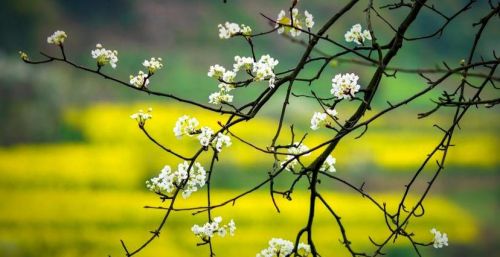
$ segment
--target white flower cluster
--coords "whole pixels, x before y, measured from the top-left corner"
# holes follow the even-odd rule
[[[220,90],[209,95],[209,103],[216,105],[220,105],[222,103],[231,103],[233,100],[233,95],[228,94],[233,88],[233,86],[229,84],[224,83],[220,83],[219,86],[218,86]]]
[[[58,30],[52,34],[52,35],[47,38],[47,43],[51,44],[60,45],[64,42],[67,37],[67,35],[64,31]]]
[[[328,109],[327,108],[326,113],[319,112],[315,112],[312,117],[311,120],[311,124],[310,128],[313,130],[316,130],[320,128],[320,127],[329,123],[327,120],[328,116],[332,117],[332,118],[337,116],[337,111],[334,109]]]
[[[278,33],[281,34],[285,32],[289,32],[291,36],[295,37],[301,35],[301,29],[303,29],[302,24],[304,23],[305,26],[310,29],[314,26],[314,22],[313,17],[307,10],[304,13],[305,19],[302,21],[301,17],[299,16],[299,12],[297,8],[292,8],[291,18],[286,16],[286,12],[283,10],[280,11],[276,20],[275,28],[278,28]]]
[[[370,34],[369,30],[366,30],[362,31],[362,28],[360,24],[355,24],[349,31],[345,33],[344,37],[345,37],[346,42],[354,42],[359,45],[363,44],[365,40],[372,40],[371,34]]]
[[[245,36],[250,36],[252,32],[252,30],[250,27],[243,24],[240,25],[236,23],[225,22],[225,24],[224,25],[220,24],[218,25],[219,33],[219,37],[222,39],[228,39],[235,35],[240,33]]]
[[[146,120],[152,119],[152,113],[151,115],[152,110],[151,106],[150,108],[148,108],[147,112],[142,111],[144,110],[139,110],[138,112],[131,115],[130,118],[137,120],[137,121],[141,127],[142,126],[145,124]]]
[[[221,152],[223,146],[229,147],[232,143],[230,137],[221,133],[219,133],[214,137],[212,142],[212,146],[215,148],[217,152]],[[198,139],[201,145],[207,147],[205,146],[209,146],[213,136],[214,132],[210,127],[205,126],[200,129],[201,133],[198,135]]]
[[[313,18],[312,14],[310,14],[306,9],[304,13],[305,15],[305,24],[307,28],[312,28],[314,25],[315,24]]]
[[[237,72],[243,67],[245,71],[251,71],[254,63],[254,61],[252,57],[245,57],[235,56],[234,58],[235,62],[233,65],[233,71],[236,72]]]
[[[205,127],[200,128],[201,132],[197,137],[201,145],[205,147],[209,145],[211,140],[214,133],[214,131],[209,127],[203,126]]]
[[[184,115],[179,118],[178,119],[173,130],[175,136],[178,138],[182,137],[184,135],[191,136],[195,134],[196,134],[199,123],[197,119],[193,117],[192,119],[189,115]]]
[[[448,238],[446,233],[442,233],[434,228],[433,227],[430,231],[433,235],[434,233],[433,247],[436,248],[441,248],[444,246],[448,246]]]
[[[190,169],[190,164],[186,161],[178,165],[178,170],[174,171],[167,165],[163,168],[161,172],[158,176],[146,181],[146,185],[149,190],[154,191],[158,191],[167,194],[171,194],[177,188],[182,189],[182,194],[183,198],[187,198],[194,192],[205,185],[206,179],[206,172],[203,166],[199,162],[195,162]],[[179,187],[184,186],[181,188]]]
[[[208,222],[201,226],[196,224],[190,229],[193,233],[204,241],[208,241],[210,237],[211,238],[216,234],[221,237],[225,237],[229,231],[230,236],[234,236],[236,228],[235,222],[231,219],[229,223],[225,225],[221,226],[222,218],[219,216],[213,219],[213,222]]]
[[[207,75],[212,78],[219,80],[222,82],[218,85],[219,91],[212,93],[209,97],[209,103],[219,105],[222,103],[231,103],[233,100],[233,96],[228,93],[234,89],[234,82],[238,72],[243,69],[252,75],[254,81],[262,81],[268,78],[269,82],[269,87],[274,88],[276,78],[274,71],[275,66],[280,62],[269,55],[263,55],[256,63],[252,57],[245,57],[235,56],[235,62],[233,65],[233,70],[227,70],[222,66],[217,64],[210,66]]]
[[[217,152],[221,152],[223,146],[229,147],[232,143],[231,142],[231,138],[228,136],[221,133],[218,133],[213,142],[214,146],[217,151]]]
[[[290,241],[279,238],[272,238],[269,242],[269,247],[263,250],[255,256],[258,257],[282,257],[289,256],[293,252],[294,248],[294,244]],[[299,243],[296,256],[304,257],[308,256],[311,252],[309,245],[304,243]]]
[[[360,87],[361,86],[357,84],[359,77],[353,73],[348,73],[344,74],[337,74],[332,80],[332,85],[331,94],[332,94],[339,99],[350,99],[354,97],[355,93],[359,91]]]
[[[136,76],[130,75],[130,84],[138,88],[147,87],[149,83],[149,79],[147,78],[150,76],[142,71],[139,71],[137,75]]]
[[[336,172],[334,165],[336,163],[336,159],[330,155],[329,155],[320,168],[320,171],[331,172],[331,173]]]
[[[274,88],[275,84],[275,77],[274,70],[275,66],[279,64],[279,61],[273,58],[269,55],[263,55],[257,62],[253,64],[253,68],[252,72],[253,72],[255,76],[254,79],[256,81],[261,81],[265,79],[269,79],[269,86],[270,88]]]
[[[154,74],[155,72],[163,67],[162,60],[162,58],[157,58],[153,57],[149,59],[151,60],[144,60],[143,65],[145,67],[148,69],[148,73],[150,74]]]
[[[183,135],[192,136],[198,134],[197,138],[202,146],[206,147],[211,145],[215,148],[217,152],[221,152],[223,146],[227,147],[231,146],[232,142],[230,137],[219,132],[214,138],[214,131],[210,127],[204,126],[198,129],[199,123],[197,119],[193,117],[186,115],[182,115],[177,121],[175,126],[173,130],[174,134],[177,138],[181,138]]]
[[[159,58],[151,57],[150,60],[145,60],[144,59],[143,66],[147,68],[148,72],[148,73],[142,72],[144,71],[139,71],[137,75],[136,76],[130,75],[130,84],[131,84],[136,87],[139,88],[147,87],[149,83],[149,79],[148,78],[158,70],[162,68],[163,66],[162,62],[162,58]]]
[[[115,50],[108,50],[102,47],[103,46],[99,43],[97,44],[96,45],[96,49],[91,51],[91,54],[93,58],[97,60],[98,67],[99,66],[103,66],[109,63],[110,64],[112,68],[116,68],[116,64],[118,61],[118,56],[117,58],[118,52]]]
[[[295,155],[298,155],[309,150],[309,148],[303,144],[299,142],[295,142],[292,146],[288,148],[288,153],[292,154],[291,155],[287,155],[286,160],[281,163],[282,168],[289,160],[295,158]],[[286,169],[293,171],[294,167],[298,164],[298,158],[297,158],[290,162],[286,165]],[[308,156],[311,154],[309,153],[304,155],[302,156]]]
[[[210,77],[217,79],[221,79],[226,71],[226,70],[223,66],[216,64],[217,65],[210,66],[209,70],[210,71],[206,74]]]

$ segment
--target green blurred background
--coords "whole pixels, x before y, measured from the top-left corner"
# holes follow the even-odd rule
[[[217,90],[217,83],[206,77],[208,66],[218,63],[230,67],[234,55],[250,55],[242,39],[218,40],[217,24],[227,20],[250,25],[254,31],[266,31],[269,26],[259,13],[273,17],[288,6],[289,1],[218,1],[98,0],[76,1],[52,0],[3,0],[0,5],[0,120],[0,256],[123,256],[119,240],[123,239],[132,247],[144,242],[161,218],[163,212],[143,209],[143,205],[161,205],[160,201],[145,188],[145,180],[157,174],[165,164],[175,166],[178,161],[157,148],[143,136],[129,115],[140,109],[153,108],[153,118],[147,125],[152,134],[167,145],[186,153],[193,152],[198,142],[187,139],[179,141],[173,136],[172,129],[177,118],[184,114],[195,116],[204,124],[216,125],[223,117],[166,99],[140,94],[61,64],[31,66],[20,62],[17,52],[23,50],[36,60],[39,50],[57,55],[57,48],[46,44],[46,37],[59,28],[70,35],[65,44],[69,58],[84,64],[94,65],[89,53],[98,42],[119,52],[118,69],[106,67],[104,71],[124,79],[141,68],[142,60],[153,56],[165,59],[165,68],[152,79],[150,88],[208,103],[208,95]],[[426,215],[411,222],[410,227],[418,240],[429,241],[433,238],[428,231],[433,227],[449,234],[450,246],[439,250],[428,248],[423,251],[424,256],[472,256],[499,255],[499,159],[498,154],[500,119],[498,107],[487,109],[480,107],[467,114],[450,152],[447,165],[425,203]],[[359,185],[364,181],[367,192],[394,209],[403,189],[413,172],[440,140],[441,134],[432,124],[449,124],[449,110],[440,112],[426,119],[417,120],[417,114],[433,108],[430,99],[438,96],[440,89],[374,123],[365,136],[357,140],[352,135],[341,142],[334,155],[337,159],[337,175]],[[271,237],[293,238],[306,221],[308,195],[304,184],[290,202],[278,199],[282,212],[277,215],[265,188],[233,206],[215,211],[225,219],[235,218],[238,228],[235,238],[214,239],[217,256],[252,256],[265,247]],[[451,25],[441,38],[408,44],[394,60],[393,67],[432,67],[444,61],[455,67],[466,56],[474,31],[470,28],[487,10],[486,1],[479,1],[472,9]],[[367,201],[340,185],[324,179],[321,189],[342,217],[354,247],[363,250],[372,249],[367,235],[380,240],[387,234],[383,217]],[[233,140],[233,147],[223,151],[214,180],[216,202],[228,198],[266,178],[272,160]],[[207,256],[207,247],[196,247],[197,239],[189,232],[193,223],[204,223],[205,215],[193,216],[189,213],[175,213],[162,234],[141,256]],[[235,128],[236,133],[263,146],[270,143],[284,92],[279,92],[256,120]],[[397,79],[384,79],[370,115],[386,107],[386,101],[397,102],[425,86],[425,82],[413,75],[398,74]],[[289,69],[303,52],[302,48],[276,34],[255,40],[257,54],[268,54],[281,60],[277,70]],[[316,233],[319,248],[323,256],[346,256],[335,222],[323,209],[317,214]],[[286,125],[295,124],[299,136],[307,132],[311,115],[320,107],[305,98],[292,98]],[[341,63],[329,66],[314,88],[327,94],[331,79],[336,73],[349,71],[359,73],[361,85],[365,85],[373,69]],[[299,8],[308,10],[315,15],[316,26],[322,23],[346,1],[301,1]],[[352,24],[363,22],[364,1],[332,29],[329,36],[340,39]],[[478,48],[478,54],[490,59],[492,50],[498,49],[498,19],[493,20]],[[438,27],[442,20],[425,11],[409,32],[415,36]],[[265,87],[265,83],[235,92],[235,103],[245,103]],[[415,256],[407,242],[401,240],[387,249],[389,256]],[[332,135],[329,131],[321,130],[308,136],[306,145],[313,146]],[[464,1],[436,1],[448,15],[459,8]],[[203,205],[205,200],[202,190],[181,205]],[[390,31],[377,21],[382,43],[391,37]],[[404,11],[383,12],[392,22],[400,21]],[[341,119],[347,118],[354,107],[348,104],[339,107]],[[291,178],[285,176],[277,185],[284,189]],[[322,51],[339,51],[332,46],[320,44]],[[453,78],[443,87],[451,88],[460,78]],[[304,76],[313,75],[316,70],[312,67],[303,71]],[[299,84],[296,93],[307,92],[308,88]],[[424,180],[417,183],[417,189],[423,189]],[[498,93],[486,91],[488,95],[498,97]],[[432,174],[430,168],[424,176]]]

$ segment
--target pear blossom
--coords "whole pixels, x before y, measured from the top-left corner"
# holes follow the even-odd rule
[[[273,58],[269,55],[264,55],[255,63],[254,63],[252,71],[255,75],[254,80],[257,81],[261,81],[265,79],[270,79],[269,85],[270,89],[274,87],[275,78],[274,69],[277,64],[279,64],[279,61]]]
[[[433,235],[434,233],[433,247],[436,248],[441,248],[444,246],[448,246],[448,238],[446,233],[442,233],[434,228],[433,227],[430,231]]]
[[[136,76],[130,75],[130,84],[138,88],[147,87],[149,83],[148,74],[144,73],[143,71],[139,71],[137,75]]]
[[[233,100],[233,95],[230,95],[228,94],[224,91],[219,91],[221,92],[216,92],[212,93],[209,97],[209,102],[210,104],[219,105],[222,103],[231,103]]]
[[[325,122],[328,116],[326,113],[316,112],[315,112],[312,117],[311,120],[311,124],[310,128],[313,130],[316,130],[320,128]]]
[[[217,105],[219,105],[222,103],[229,103],[233,101],[233,96],[227,93],[234,89],[234,86],[231,84],[223,83],[219,83],[218,87],[220,91],[218,92],[212,93],[209,97],[209,103]],[[234,75],[230,75],[226,74],[229,72],[225,72],[225,77],[230,80],[234,80],[234,78],[230,77]]]
[[[292,253],[294,249],[294,245],[291,241],[279,238],[272,238],[269,242],[269,246],[256,255],[256,257],[283,257],[288,256]],[[298,256],[303,257],[307,257],[310,253],[310,246],[304,243],[299,243],[297,251]]]
[[[224,72],[222,76],[222,80],[227,83],[231,83],[234,82],[235,76],[236,78],[236,73],[234,71],[228,70]]]
[[[290,20],[287,16],[286,18],[286,14],[284,10],[281,10],[278,15],[277,20],[276,18],[277,23],[275,24],[275,28],[278,28],[277,32],[279,33],[277,34],[281,34],[285,31],[285,27],[280,25],[281,24],[289,24],[289,20]]]
[[[217,152],[221,152],[223,146],[229,147],[232,143],[231,142],[231,138],[228,136],[221,133],[218,133],[213,142],[214,146],[217,151]]]
[[[183,135],[192,136],[197,132],[197,128],[199,124],[198,120],[196,118],[188,116],[189,115],[182,115],[177,121],[175,126],[173,130],[175,136],[178,138],[182,137]]]
[[[60,45],[64,42],[67,37],[67,35],[64,31],[58,30],[52,34],[52,35],[47,38],[47,43],[51,44]]]
[[[92,57],[97,60],[97,63],[100,67],[105,65],[109,63],[110,64],[112,68],[116,68],[116,64],[118,61],[118,56],[117,58],[118,52],[115,50],[108,50],[102,47],[103,46],[99,43],[97,44],[96,45],[96,49],[92,50],[91,53]]]
[[[278,28],[278,33],[281,34],[286,31],[289,31],[291,36],[295,37],[300,35],[301,33],[302,25],[300,20],[299,19],[298,14],[299,12],[297,8],[293,8],[292,11],[291,15],[292,19],[289,18],[286,14],[284,10],[281,10],[276,20],[275,28]],[[292,28],[288,27],[286,26],[293,26]]]
[[[251,35],[252,29],[248,26],[244,24],[239,25],[238,23],[225,22],[224,25],[220,24],[218,25],[219,33],[219,38],[222,39],[228,39],[237,34],[240,33],[246,36],[247,36]]]
[[[242,67],[247,71],[251,71],[254,63],[254,61],[252,57],[246,57],[234,56],[235,64],[233,64],[233,71],[235,72],[239,71]]]
[[[196,236],[200,238],[204,241],[208,241],[211,238],[216,234],[221,237],[225,237],[229,231],[230,236],[234,236],[236,228],[235,222],[231,219],[229,223],[225,225],[221,225],[222,219],[219,215],[213,219],[213,222],[208,222],[201,226],[196,224],[190,229]]]
[[[349,31],[345,33],[344,37],[345,37],[346,42],[354,42],[359,45],[363,44],[365,40],[372,40],[371,34],[370,34],[369,30],[366,30],[362,31],[362,28],[360,24],[355,24]]]
[[[332,85],[331,94],[332,94],[339,99],[350,99],[354,97],[355,93],[359,91],[360,87],[361,86],[357,84],[359,77],[353,73],[348,73],[344,74],[337,74],[332,80]]]
[[[241,26],[241,29],[240,30],[242,34],[246,36],[250,36],[252,32],[252,31],[251,27],[248,26],[244,24],[241,24],[240,28]]]
[[[155,72],[163,67],[162,60],[162,58],[157,58],[153,57],[149,60],[144,60],[143,65],[145,67],[148,69],[148,73],[150,74],[154,74]]]
[[[299,243],[298,246],[297,254],[301,257],[308,257],[311,252],[311,250],[310,245],[303,243]]]
[[[311,29],[314,25],[315,24],[313,20],[313,16],[314,15],[310,14],[306,9],[304,13],[305,15],[305,24],[307,28]]]
[[[214,134],[214,131],[209,127],[203,126],[205,127],[200,128],[201,132],[197,137],[200,142],[201,145],[205,147],[209,145],[213,134]]]
[[[323,163],[320,168],[320,171],[331,172],[331,173],[336,172],[334,165],[336,163],[336,159],[330,155],[329,155],[325,161]]]
[[[189,162],[185,161],[178,165],[178,169],[176,171],[172,171],[171,167],[166,164],[158,176],[146,181],[146,186],[149,190],[166,194],[170,194],[174,192],[177,187],[182,191],[183,198],[187,198],[194,192],[205,185],[206,177],[206,171],[200,163],[196,162],[190,166]]]
[[[218,87],[221,91],[228,92],[232,91],[234,88],[235,87],[231,84],[223,83],[219,83]]]
[[[139,110],[138,112],[131,115],[130,118],[133,119],[137,120],[137,121],[141,127],[142,126],[145,124],[146,120],[152,119],[152,115],[151,114],[152,110],[151,106],[150,108],[148,108],[147,112],[142,111],[144,110]]]
[[[336,110],[334,109],[327,109],[326,112],[329,116],[334,117],[336,117],[338,114]]]
[[[208,76],[213,78],[218,79],[222,78],[226,70],[224,67],[217,64],[216,65],[210,66],[209,71],[207,74]]]
[[[303,153],[309,151],[309,148],[303,144],[299,142],[295,142],[292,146],[288,148],[288,153],[291,155],[287,155],[286,160],[281,163],[282,168],[290,159],[296,158],[294,160],[290,162],[286,165],[286,169],[293,171],[294,167],[298,164],[298,158],[294,157]],[[309,153],[305,154],[301,156],[308,156],[311,154]]]
[[[323,112],[315,112],[312,117],[311,120],[311,124],[310,128],[313,130],[317,130],[318,129],[324,125],[330,124],[327,120],[328,116],[329,117],[333,118],[337,116],[337,111],[334,109],[327,109],[326,112],[322,113]]]

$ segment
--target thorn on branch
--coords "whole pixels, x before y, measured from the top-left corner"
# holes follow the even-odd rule
[[[159,237],[160,233],[160,231],[156,230],[152,231],[149,232],[151,233],[155,236],[153,237]]]

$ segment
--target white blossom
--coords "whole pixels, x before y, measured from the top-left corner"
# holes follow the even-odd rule
[[[200,163],[196,162],[189,168],[190,164],[186,161],[178,165],[178,169],[176,171],[172,171],[171,167],[167,165],[163,168],[159,175],[150,179],[146,183],[147,188],[151,191],[155,191],[166,194],[171,194],[177,188],[181,188],[183,198],[187,198],[194,192],[205,185],[206,177],[206,172]]]
[[[227,83],[231,83],[234,82],[235,76],[236,78],[236,73],[234,71],[228,70],[224,72],[222,76],[222,80]]]
[[[201,133],[197,137],[201,145],[207,147],[210,143],[211,138],[214,133],[214,131],[210,128],[205,126],[200,129],[201,131]]]
[[[231,219],[229,223],[227,224],[229,231],[230,235],[233,236],[234,236],[236,230],[236,226],[234,220]]]
[[[64,42],[67,37],[67,35],[64,31],[58,30],[52,34],[52,35],[47,38],[47,43],[51,44],[60,45]]]
[[[299,256],[304,257],[309,256],[309,255],[311,252],[310,245],[303,243],[299,243],[297,252]]]
[[[294,248],[294,244],[290,241],[284,239],[278,238],[272,238],[269,242],[269,246],[256,255],[256,257],[282,257],[289,256],[293,252]],[[310,246],[304,243],[299,243],[297,251],[298,256],[303,257],[307,257],[310,253]]]
[[[336,97],[339,99],[350,99],[354,97],[355,93],[359,91],[360,87],[361,86],[357,84],[359,77],[353,73],[348,73],[344,74],[337,74],[332,80],[332,86],[331,93]]]
[[[289,31],[291,36],[295,37],[300,35],[301,33],[302,25],[301,21],[299,19],[298,14],[299,12],[297,8],[293,8],[292,11],[291,20],[286,14],[284,10],[281,10],[276,20],[275,28],[278,28],[278,33],[281,34],[286,31]],[[294,27],[290,27],[288,26],[293,26]]]
[[[143,71],[139,71],[137,75],[136,76],[130,75],[130,84],[138,88],[147,87],[149,83],[148,74],[144,73]]]
[[[325,122],[328,116],[326,113],[316,112],[315,112],[312,117],[311,120],[311,124],[310,128],[313,130],[316,130],[320,128]]]
[[[218,25],[219,33],[219,38],[224,39],[228,39],[237,34],[240,33],[246,36],[247,36],[251,35],[252,29],[248,26],[244,24],[238,25],[237,23],[225,22],[224,25],[220,24]]]
[[[223,146],[229,147],[232,143],[231,142],[231,138],[228,136],[221,133],[218,133],[213,142],[214,146],[217,151],[217,152],[221,152]]]
[[[242,34],[246,36],[250,36],[252,32],[252,31],[251,27],[248,26],[244,24],[241,24],[240,28],[241,26],[241,29],[240,30]]]
[[[208,76],[213,78],[218,79],[222,78],[222,77],[226,71],[227,70],[223,67],[217,64],[216,65],[210,66],[209,71],[207,74]]]
[[[286,18],[286,14],[284,10],[281,10],[278,15],[277,20],[276,18],[277,24],[275,24],[275,28],[278,28],[277,32],[280,34],[281,34],[285,31],[285,27],[280,25],[281,24],[289,24],[290,19],[287,16]]]
[[[362,28],[360,24],[355,24],[350,30],[346,32],[344,36],[347,43],[348,42],[354,42],[359,45],[363,44],[365,40],[372,40],[371,33],[367,30],[362,31]]]
[[[261,81],[265,79],[269,79],[270,80],[269,85],[269,87],[274,88],[275,78],[274,70],[275,66],[280,62],[269,55],[264,55],[255,63],[254,63],[252,72],[253,72],[255,76],[254,79],[256,81]]]
[[[448,246],[448,238],[446,233],[442,233],[434,228],[433,227],[430,231],[433,235],[434,233],[433,247],[436,248],[441,248],[444,246]]]
[[[221,91],[225,92],[229,92],[233,90],[234,88],[235,87],[231,84],[223,83],[219,83],[218,87]]]
[[[234,56],[235,64],[233,64],[233,71],[235,72],[239,71],[242,67],[247,71],[251,71],[254,63],[254,61],[252,57],[246,57]]]
[[[306,9],[304,13],[305,15],[305,26],[310,29],[314,26],[313,16],[314,15],[310,14]]]
[[[328,115],[332,117],[336,117],[338,113],[337,112],[335,109],[327,109],[326,111]]]
[[[211,238],[216,234],[221,237],[224,237],[228,231],[231,236],[233,236],[236,229],[236,226],[232,218],[229,223],[225,225],[220,225],[222,219],[220,216],[216,216],[212,222],[208,222],[201,226],[196,224],[190,229],[196,236],[200,238],[204,241],[208,241]]]
[[[118,52],[115,50],[108,50],[102,47],[102,45],[98,43],[97,45],[96,43],[96,49],[91,51],[91,54],[93,58],[97,60],[98,67],[99,66],[103,66],[109,63],[110,64],[112,68],[116,68],[116,64],[118,61],[118,56],[117,58]]]
[[[310,128],[313,130],[316,130],[325,125],[329,125],[330,123],[327,119],[328,117],[335,118],[337,115],[337,111],[334,109],[327,109],[326,112],[315,112],[312,117],[311,120],[311,124]]]
[[[199,163],[198,162],[194,163],[194,164],[190,171],[188,172],[189,163],[186,161],[182,162],[184,163],[178,165],[179,172],[180,172],[182,167],[183,169],[184,174],[190,173],[189,174],[189,178],[182,193],[183,198],[188,198],[192,193],[197,191],[197,190],[205,185],[206,179],[206,171],[203,166]]]
[[[197,132],[197,128],[199,124],[198,120],[187,115],[182,115],[177,121],[173,130],[175,136],[178,138],[182,137],[184,135],[191,136]]]
[[[153,57],[149,60],[144,60],[143,65],[145,67],[148,69],[148,73],[150,74],[154,74],[155,72],[163,67],[162,60],[162,58],[157,58]]]
[[[142,126],[145,124],[146,120],[152,119],[152,113],[151,115],[152,110],[151,106],[150,108],[148,108],[147,112],[142,111],[144,110],[139,110],[138,112],[131,115],[130,118],[133,119],[137,120],[138,124]]]
[[[298,158],[294,157],[307,151],[309,151],[309,148],[303,144],[299,142],[295,142],[292,146],[288,148],[288,153],[291,155],[287,155],[286,160],[281,163],[282,166],[290,160],[294,158],[295,158],[294,160],[290,162],[286,165],[286,169],[293,171],[294,167],[298,164]],[[305,154],[301,156],[308,156],[311,154],[309,153]]]
[[[228,94],[224,91],[219,91],[221,92],[216,92],[212,93],[209,97],[209,103],[216,105],[220,105],[222,103],[231,103],[233,100],[233,95],[230,95]]]
[[[334,165],[336,163],[336,159],[330,155],[329,155],[325,161],[323,163],[320,168],[320,171],[331,172],[336,172]]]

